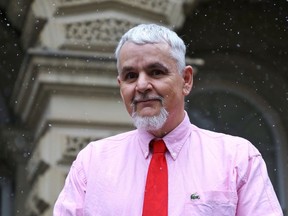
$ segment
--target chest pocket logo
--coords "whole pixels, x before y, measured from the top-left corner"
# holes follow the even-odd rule
[[[208,192],[198,193],[193,193],[190,198],[190,202],[186,203],[185,202],[183,213],[181,216],[232,216],[236,214],[237,196],[236,192],[218,191],[206,191]]]

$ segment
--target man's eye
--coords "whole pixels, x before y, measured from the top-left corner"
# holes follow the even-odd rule
[[[164,73],[160,70],[154,70],[150,73],[154,76],[158,76],[163,74]]]
[[[130,72],[125,75],[125,80],[129,80],[137,78],[137,74],[133,72]]]

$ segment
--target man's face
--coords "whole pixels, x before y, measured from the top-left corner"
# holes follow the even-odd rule
[[[157,116],[160,112],[160,110],[163,106],[168,112],[169,116],[175,116],[183,119],[184,103],[184,98],[189,92],[192,86],[188,86],[189,89],[187,93],[187,84],[184,76],[179,74],[176,62],[170,55],[170,47],[165,43],[138,45],[130,42],[126,42],[121,49],[119,59],[119,70],[118,83],[119,81],[121,95],[125,104],[126,108],[131,116],[134,111],[138,116],[145,117]],[[192,67],[190,76],[192,76]]]

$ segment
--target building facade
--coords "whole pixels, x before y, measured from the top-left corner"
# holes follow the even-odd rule
[[[37,0],[9,1],[1,0],[0,4],[1,10],[1,55],[0,70],[1,74],[0,121],[1,126],[0,135],[0,215],[10,215],[45,216],[52,215],[53,205],[63,185],[71,164],[78,152],[92,140],[104,138],[133,128],[120,97],[117,81],[116,63],[113,53],[118,41],[123,33],[133,26],[142,23],[158,23],[175,30],[183,39],[188,46],[187,53],[187,63],[192,64],[196,72],[194,78],[194,87],[186,102],[186,109],[192,122],[203,128],[242,136],[250,140],[261,152],[267,164],[269,174],[285,213],[287,208],[288,180],[288,66],[286,62],[288,53],[288,40],[287,3],[268,1],[238,1],[154,0],[140,1],[130,0]]]

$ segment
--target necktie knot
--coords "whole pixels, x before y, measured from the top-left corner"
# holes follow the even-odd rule
[[[157,140],[154,140],[152,141],[152,145],[153,153],[165,153],[167,150],[167,148],[163,140],[161,139]]]

